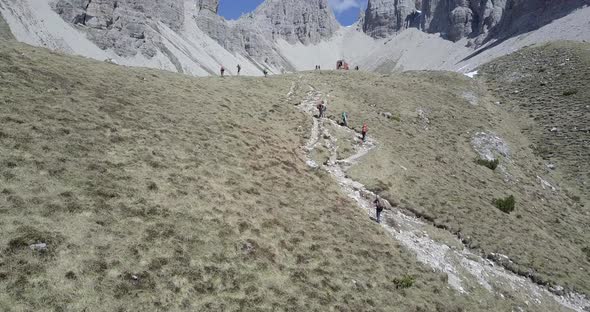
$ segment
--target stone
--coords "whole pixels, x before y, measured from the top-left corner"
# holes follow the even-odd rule
[[[48,247],[49,246],[45,243],[36,243],[38,244],[33,244],[29,246],[31,250],[35,251],[39,251],[44,252],[42,251],[47,251]]]
[[[565,291],[564,287],[560,286],[553,286],[555,287],[550,287],[549,290],[553,293],[558,296],[563,296],[565,295]]]

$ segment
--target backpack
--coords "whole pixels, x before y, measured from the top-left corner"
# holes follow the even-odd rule
[[[379,209],[385,209],[390,210],[391,208],[387,201],[382,198],[378,196],[375,200],[376,207]]]

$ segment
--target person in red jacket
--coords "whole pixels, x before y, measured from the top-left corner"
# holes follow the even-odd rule
[[[366,123],[364,123],[362,129],[362,141],[365,142],[366,142],[366,138],[368,130],[368,127]]]

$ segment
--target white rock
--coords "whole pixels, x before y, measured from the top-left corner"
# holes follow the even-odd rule
[[[48,245],[45,243],[36,243],[38,244],[33,244],[29,246],[31,250],[38,251],[46,251],[48,249]]]

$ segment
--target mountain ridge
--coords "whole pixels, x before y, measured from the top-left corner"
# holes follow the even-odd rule
[[[312,69],[316,65],[333,69],[336,60],[343,59],[366,70],[382,72],[417,69],[449,70],[467,72],[488,61],[527,44],[533,44],[557,39],[590,40],[590,34],[583,29],[590,20],[590,14],[581,14],[590,0],[563,0],[549,4],[537,0],[496,2],[490,1],[454,1],[452,5],[436,0],[371,0],[355,26],[343,27],[338,23],[326,0],[266,0],[256,10],[230,22],[219,15],[219,0],[167,0],[158,2],[131,0],[58,0],[52,1],[18,0],[0,0],[0,11],[18,41],[67,53],[82,55],[100,60],[111,59],[122,65],[152,67],[198,76],[217,74],[223,65],[229,74],[236,74],[236,65],[241,64],[244,75],[261,75],[264,68],[274,74]],[[543,8],[551,9],[536,19],[531,16]],[[520,33],[528,29],[536,29],[527,33]],[[433,47],[425,51],[424,46]],[[517,9],[508,9],[511,5]]]

